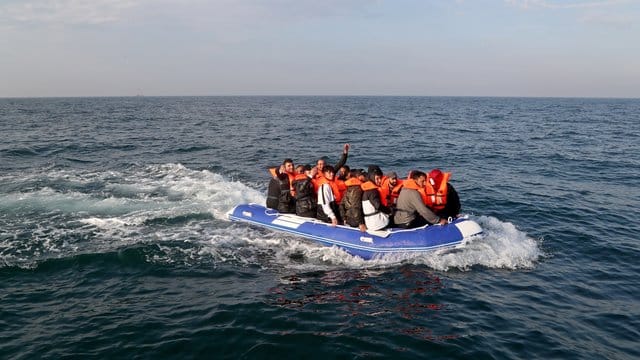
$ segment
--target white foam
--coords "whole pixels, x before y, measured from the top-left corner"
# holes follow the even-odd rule
[[[124,219],[116,218],[100,218],[93,217],[79,220],[81,223],[88,224],[94,226],[98,228],[107,229],[119,228],[123,228],[129,225],[133,225],[131,223],[127,223]]]
[[[468,270],[475,266],[483,266],[489,268],[515,269],[524,268],[533,268],[543,254],[537,241],[527,236],[527,234],[517,229],[513,224],[501,221],[493,217],[481,216],[472,218],[482,226],[485,234],[468,242],[458,249],[451,251],[440,251],[413,258],[407,261],[416,264],[423,264],[435,269],[445,271],[451,269]]]
[[[537,241],[529,237],[510,223],[502,222],[496,218],[482,216],[472,218],[484,228],[484,234],[465,244],[459,249],[416,254],[404,254],[388,255],[374,260],[366,261],[348,254],[344,251],[335,247],[326,247],[304,239],[281,233],[265,231],[261,233],[255,232],[248,234],[240,230],[241,224],[235,230],[229,229],[230,234],[238,235],[244,242],[236,245],[254,248],[257,253],[264,249],[271,249],[274,266],[282,266],[301,271],[328,270],[343,267],[358,269],[378,269],[393,268],[407,263],[427,266],[435,270],[446,271],[453,269],[468,271],[475,266],[508,269],[532,268],[543,254]]]
[[[79,253],[97,253],[117,250],[125,246],[146,243],[157,244],[159,251],[147,260],[156,262],[177,262],[191,264],[231,262],[243,265],[291,269],[297,271],[331,270],[337,268],[368,269],[391,269],[406,263],[421,264],[437,270],[463,269],[468,270],[475,266],[512,269],[531,268],[542,255],[538,242],[517,229],[513,224],[502,222],[495,218],[482,216],[474,218],[484,229],[485,237],[470,242],[458,251],[386,257],[370,261],[354,257],[335,247],[328,247],[290,235],[228,222],[225,214],[239,203],[265,203],[265,194],[252,187],[206,170],[191,170],[177,163],[126,169],[121,172],[112,171],[79,173],[67,170],[29,174],[22,174],[30,181],[52,181],[60,179],[76,184],[71,191],[61,191],[50,188],[42,188],[31,192],[3,194],[0,200],[0,207],[8,213],[17,209],[46,213],[53,212],[62,220],[53,219],[43,224],[27,240],[17,235],[27,224],[20,224],[17,219],[10,228],[2,233],[0,264],[28,263],[34,259],[69,256]],[[30,215],[25,221],[42,221]],[[212,218],[203,217],[202,214],[211,214]]]
[[[192,170],[178,164],[169,164],[126,169],[122,172],[109,171],[101,172],[76,172],[69,170],[49,170],[3,176],[1,180],[22,185],[28,182],[34,190],[0,194],[0,209],[3,213],[16,215],[2,219],[2,228],[0,264],[20,266],[51,257],[62,257],[82,253],[112,251],[124,245],[151,241],[160,242],[185,238],[195,240],[202,238],[201,223],[212,223],[201,215],[209,213],[218,219],[227,221],[225,215],[235,204],[245,201],[264,202],[264,196],[258,191],[238,182],[228,181],[221,175],[205,171]],[[188,220],[190,216],[200,220],[193,225],[159,226],[160,230],[155,230],[153,223],[183,217]],[[37,188],[37,184],[52,184],[55,188],[49,187]],[[24,231],[34,227],[35,231]]]

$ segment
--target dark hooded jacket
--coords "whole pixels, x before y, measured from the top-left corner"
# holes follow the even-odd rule
[[[353,227],[357,227],[364,223],[364,215],[362,209],[362,197],[363,191],[361,188],[361,182],[356,178],[351,178],[345,182],[347,189],[340,205],[340,212],[345,224]]]
[[[294,181],[293,184],[295,191],[295,211],[296,215],[306,217],[316,217],[317,211],[317,197],[310,177],[305,177]]]
[[[460,214],[461,209],[461,205],[459,197],[454,187],[449,183],[447,185],[447,201],[445,205],[445,208],[440,211],[436,211],[436,215],[442,218],[447,218],[451,217],[454,218]]]
[[[291,196],[289,178],[287,174],[278,174],[277,177],[271,179],[268,186],[266,206],[268,208],[275,209],[282,213],[295,213],[295,205],[293,196]]]

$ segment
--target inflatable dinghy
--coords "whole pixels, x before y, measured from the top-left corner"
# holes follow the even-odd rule
[[[237,206],[228,213],[229,220],[243,222],[304,237],[328,246],[337,246],[349,253],[367,260],[389,254],[402,254],[420,252],[427,252],[442,249],[459,247],[467,239],[482,234],[482,228],[474,221],[464,217],[460,217],[445,225],[434,225],[411,229],[392,228],[383,230],[362,232],[357,228],[339,225],[335,227],[316,219],[301,217],[291,214],[281,214],[277,211],[257,204],[242,204]]]

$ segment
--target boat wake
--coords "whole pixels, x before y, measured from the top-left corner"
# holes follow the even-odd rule
[[[133,247],[146,247],[144,262],[208,267],[227,264],[299,271],[332,270],[339,268],[356,268],[360,269],[391,268],[406,264],[417,264],[443,271],[455,269],[469,270],[476,266],[511,269],[532,268],[543,255],[539,240],[533,239],[510,223],[506,223],[492,217],[470,216],[484,228],[484,236],[467,242],[461,249],[409,255],[392,255],[368,261],[352,256],[337,248],[318,245],[298,237],[228,221],[225,214],[239,203],[265,203],[264,191],[258,188],[263,184],[246,184],[206,170],[192,170],[176,163],[128,168],[119,172],[110,171],[96,172],[52,168],[37,172],[0,176],[0,267],[34,268],[46,260],[70,258],[82,255],[110,253]]]

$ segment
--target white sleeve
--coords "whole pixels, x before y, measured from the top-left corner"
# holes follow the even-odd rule
[[[332,190],[329,184],[322,184],[318,191],[318,204],[322,206],[322,209],[327,216],[331,219],[335,219],[336,217],[332,209],[331,208],[330,203],[335,200]]]

